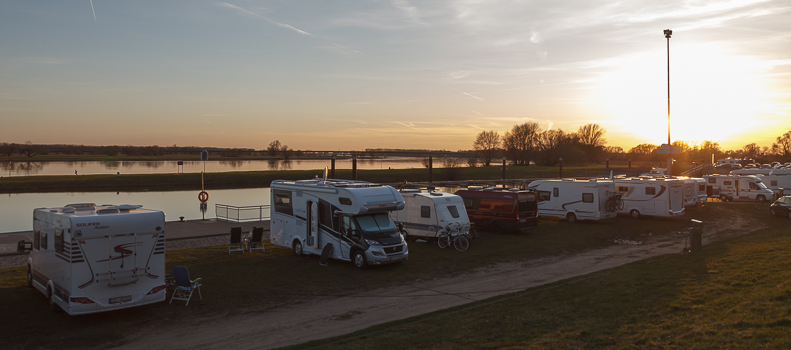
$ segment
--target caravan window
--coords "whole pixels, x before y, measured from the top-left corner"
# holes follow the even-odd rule
[[[453,218],[459,218],[460,216],[458,211],[455,205],[450,205],[447,207],[450,213]]]
[[[646,187],[645,190],[645,194],[648,195],[655,195],[656,193],[656,188],[654,187]]]
[[[628,192],[629,188],[628,186],[618,186],[618,192]]]
[[[34,240],[33,245],[35,250],[40,250],[40,231],[35,231],[33,236],[34,238]]]
[[[698,190],[701,192],[705,192],[706,190],[706,188],[705,183],[700,183],[699,186]]]
[[[593,193],[583,193],[582,196],[582,201],[585,203],[593,203],[594,201],[594,197]]]
[[[770,185],[774,187],[777,186],[777,180],[771,180],[770,183]]]
[[[431,207],[429,206],[421,206],[421,217],[424,218],[430,218],[431,216]]]
[[[538,201],[541,202],[550,200],[550,192],[548,191],[537,191],[538,195]]]
[[[274,204],[276,212],[289,215],[293,215],[292,199],[291,195],[293,194],[290,191],[274,190]]]
[[[553,188],[553,195],[554,197],[558,197],[559,195],[559,189],[557,188]]]
[[[716,178],[708,178],[708,182],[714,184],[716,184]]]
[[[55,251],[59,253],[63,253],[64,243],[64,239],[63,230],[61,229],[55,229],[54,234],[54,245]]]
[[[732,185],[732,181],[728,180],[729,181],[725,181],[724,180],[723,185],[727,186],[731,186]]]

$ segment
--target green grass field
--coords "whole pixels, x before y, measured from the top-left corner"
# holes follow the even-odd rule
[[[758,232],[708,246],[700,254],[663,256],[542,287],[358,332],[362,336],[323,341],[337,348],[366,348],[373,344],[388,344],[387,348],[486,348],[559,347],[563,348],[614,347],[694,347],[703,342],[710,347],[722,340],[722,347],[784,347],[790,338],[778,334],[789,321],[788,298],[791,294],[788,277],[789,220],[768,217],[768,204],[713,203],[689,210],[685,218],[635,220],[624,217],[606,221],[575,224],[554,220],[542,220],[539,228],[520,234],[494,235],[483,232],[468,251],[463,253],[426,243],[410,243],[410,259],[405,263],[356,271],[349,262],[331,261],[328,267],[319,266],[317,257],[297,257],[288,249],[267,245],[266,253],[228,255],[224,246],[168,251],[167,266],[187,265],[193,278],[203,278],[203,301],[193,300],[190,305],[161,303],[131,309],[81,316],[50,313],[44,295],[25,286],[25,267],[0,269],[0,300],[4,300],[0,348],[78,348],[108,344],[149,326],[182,322],[204,317],[227,317],[328,295],[341,295],[460,273],[502,262],[512,262],[583,251],[611,245],[608,239],[617,238],[642,240],[649,231],[657,238],[688,227],[691,218],[708,222],[739,217],[743,225],[732,230],[745,230],[754,225],[769,225]]]

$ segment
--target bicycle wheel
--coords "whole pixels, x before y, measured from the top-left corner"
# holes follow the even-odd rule
[[[454,248],[458,251],[462,252],[467,250],[470,246],[470,242],[468,238],[464,235],[460,235],[456,237],[455,238],[453,242],[454,244]]]
[[[437,243],[439,247],[439,248],[443,249],[449,246],[450,244],[450,238],[448,234],[446,233],[442,233],[437,239]]]

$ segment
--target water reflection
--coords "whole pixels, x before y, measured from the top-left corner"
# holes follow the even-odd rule
[[[2,168],[3,172],[8,174],[8,176],[16,175],[27,176],[38,174],[44,167],[44,164],[37,162],[4,162]]]

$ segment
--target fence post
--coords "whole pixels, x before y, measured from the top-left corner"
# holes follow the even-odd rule
[[[502,180],[505,181],[506,177],[506,159],[504,156],[502,159]]]
[[[335,178],[335,168],[336,154],[337,153],[333,152],[331,158],[331,171],[330,176],[331,178]]]
[[[429,183],[433,183],[433,160],[432,156],[429,156]]]
[[[563,172],[562,174],[563,168],[562,158],[563,157],[559,158],[559,178],[563,179]]]
[[[353,174],[352,176],[355,181],[357,180],[357,156],[355,155],[353,155],[352,162],[353,160],[352,169]]]

